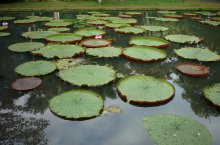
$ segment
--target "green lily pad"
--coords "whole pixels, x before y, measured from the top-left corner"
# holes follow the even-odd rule
[[[131,15],[133,16],[134,15],[142,15],[142,13],[140,12],[127,12],[124,14]]]
[[[44,24],[46,27],[66,27],[71,25],[73,23],[67,22],[63,21],[65,22],[48,22]]]
[[[108,23],[106,24],[105,25],[105,26],[111,28],[116,28],[127,27],[131,26],[128,24],[114,23]]]
[[[32,24],[38,21],[34,20],[35,19],[24,19],[22,20],[15,20],[14,23],[17,24]]]
[[[20,74],[26,76],[37,76],[44,75],[48,74],[52,72],[56,69],[56,65],[48,61],[38,60],[40,61],[32,61],[26,62],[16,67],[15,71]]]
[[[214,17],[210,19],[213,21],[220,21],[220,17]]]
[[[220,107],[220,83],[216,83],[216,84],[211,85],[213,86],[208,86],[203,89],[203,93],[206,99],[207,99],[215,105]]]
[[[116,28],[115,31],[118,32],[128,34],[140,34],[145,32],[145,30],[141,28],[135,27],[124,27],[120,28]]]
[[[137,22],[137,20],[136,19],[126,18],[121,18],[123,19],[118,19],[112,20],[112,23],[116,23],[125,24],[136,24]]]
[[[39,48],[44,46],[44,44],[39,42],[19,42],[21,43],[16,43],[9,46],[8,47],[9,50],[17,52],[25,52],[32,51],[38,49],[39,49]]]
[[[220,26],[220,22],[218,21],[211,21],[207,20],[205,21],[201,21],[202,24],[206,24],[214,26]]]
[[[104,35],[106,32],[103,30],[96,29],[92,28],[83,28],[85,29],[80,29],[74,32],[76,34],[80,35],[84,37],[95,37],[97,35]]]
[[[109,22],[102,20],[94,20],[92,21],[88,21],[87,24],[94,26],[103,26]]]
[[[58,58],[56,57],[61,58],[66,58],[71,57],[84,53],[85,49],[82,47],[78,45],[74,45],[66,44],[65,45],[61,44],[52,44],[42,47],[39,49],[32,52],[34,54],[39,54],[47,58]]]
[[[82,36],[72,33],[59,33],[61,34],[56,34],[50,35],[44,39],[49,42],[60,43],[76,43],[81,41],[82,37]]]
[[[174,11],[157,11],[157,13],[164,14],[176,14],[176,12]]]
[[[118,15],[119,18],[132,18],[132,15],[122,14]]]
[[[49,106],[51,111],[57,115],[63,117],[70,119],[83,119],[95,117],[100,115],[103,109],[104,105],[104,100],[102,96],[101,96],[97,93],[93,91],[85,90],[73,90],[66,92],[52,98],[49,102]]]
[[[166,39],[173,42],[180,43],[189,43],[187,44],[199,43],[202,39],[199,38],[195,36],[185,35],[168,35],[164,38]]]
[[[147,130],[150,138],[158,145],[207,145],[211,145],[211,135],[205,126],[198,122],[194,120],[176,115],[166,114],[160,114],[158,115],[154,115],[145,117],[143,121],[144,121],[144,126]]]
[[[182,15],[174,14],[167,14],[163,15],[163,17],[168,18],[182,19],[184,17]]]
[[[57,34],[57,32],[51,31],[29,31],[31,32],[26,32],[21,35],[24,37],[34,39],[43,39],[50,35],[55,34]]]
[[[86,60],[82,58],[78,58],[72,59],[73,58],[69,59],[60,59],[54,62],[59,70],[66,69],[80,65],[87,64],[88,63],[87,60]]]
[[[0,31],[3,31],[8,29],[8,26],[0,26]]]
[[[169,42],[163,39],[155,37],[145,36],[139,36],[137,37],[132,37],[129,43],[129,44],[134,45],[141,45],[153,47],[158,48],[165,48],[169,46],[170,44]]]
[[[119,57],[117,56],[121,55],[122,51],[120,48],[110,47],[101,47],[103,48],[99,48],[87,49],[86,52],[88,55],[99,57]]]
[[[80,65],[73,68],[66,69],[59,72],[59,78],[60,76],[63,80],[75,85],[80,86],[100,86],[108,83],[114,80],[116,76],[116,72],[111,68],[106,66],[92,65]]]
[[[122,79],[118,82],[117,87],[118,92],[119,92],[122,99],[132,104],[161,104],[171,100],[175,93],[175,89],[172,84],[171,84],[165,80],[157,78],[150,76],[140,75],[136,75],[138,76],[129,76]]]
[[[92,14],[92,16],[99,17],[110,17],[111,15],[110,14],[102,13],[94,13],[96,14]]]
[[[100,39],[90,38],[92,39],[88,39],[81,41],[82,46],[89,48],[96,48],[105,47],[111,45],[111,41],[106,39]]]
[[[6,21],[15,19],[15,17],[7,16],[2,16],[4,17],[0,17],[0,21]]]
[[[217,13],[212,13],[208,11],[203,11],[199,12],[196,12],[194,13],[206,16],[215,16],[216,14]]]
[[[48,31],[62,32],[65,32],[70,31],[70,28],[57,28],[53,27],[55,28],[49,28]]]
[[[0,37],[2,37],[10,35],[10,33],[6,32],[0,32]]]
[[[159,26],[137,26],[147,31],[157,32],[160,31],[166,31],[170,28]]]
[[[172,18],[164,18],[158,17],[156,18],[155,19],[155,20],[165,22],[178,22],[179,20],[180,19]]]
[[[124,50],[122,54],[126,57],[133,60],[146,62],[162,60],[166,58],[167,55],[165,51],[155,48],[151,47],[143,46],[131,46],[133,47],[129,47]]]
[[[194,17],[198,15],[194,13],[185,12],[181,14],[184,16],[187,17]]]
[[[52,17],[48,17],[34,16],[29,16],[26,18],[32,19],[39,22],[45,21],[49,21],[54,19]]]
[[[186,48],[182,48],[178,50],[174,50],[177,55],[182,57],[186,59],[195,59],[199,61],[203,61],[207,62],[212,61],[219,61],[220,59],[220,55],[216,54],[218,53],[213,52],[208,49],[199,48],[185,47]]]

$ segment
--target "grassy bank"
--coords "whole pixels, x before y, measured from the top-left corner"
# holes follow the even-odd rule
[[[218,10],[220,9],[220,2],[210,2],[199,0],[184,0],[186,1],[178,0],[174,1],[168,0],[103,0],[102,6],[97,4],[99,3],[95,0],[75,0],[77,1],[67,2],[57,1],[51,2],[53,1],[47,2],[24,2],[16,3],[4,4],[0,4],[0,11],[30,11],[49,10],[47,11],[56,10],[153,10],[157,9],[166,10],[166,9],[173,10]]]

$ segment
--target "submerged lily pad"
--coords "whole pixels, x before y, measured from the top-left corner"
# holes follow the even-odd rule
[[[214,26],[220,26],[220,22],[218,21],[211,21],[207,20],[205,21],[201,21],[202,24],[206,24]]]
[[[203,89],[203,93],[206,99],[207,99],[215,105],[220,107],[220,83],[216,83],[216,84],[211,85],[213,86],[208,86]]]
[[[44,24],[46,27],[66,27],[71,25],[73,23],[67,22],[63,21],[65,22],[48,22]]]
[[[100,115],[103,109],[104,105],[104,100],[102,96],[101,96],[97,93],[93,91],[85,90],[73,90],[66,92],[52,98],[49,102],[49,106],[51,111],[57,115],[63,117],[71,119],[83,119],[95,117]]]
[[[117,23],[107,23],[109,24],[105,24],[105,26],[111,28],[116,28],[127,27],[131,26],[129,24],[125,24]]]
[[[185,35],[169,35],[164,38],[173,42],[180,43],[187,43],[191,44],[195,43],[199,43],[202,39],[199,38],[195,36]]]
[[[82,46],[89,48],[96,48],[105,47],[111,45],[111,41],[106,39],[98,39],[90,38],[92,39],[88,39],[84,40],[81,42]]]
[[[186,48],[182,48],[178,50],[174,50],[177,55],[187,59],[195,59],[199,61],[219,61],[220,59],[220,55],[216,54],[218,53],[213,52],[208,49],[198,48],[188,47],[184,47]]]
[[[129,76],[122,79],[121,79],[117,85],[117,89],[119,92],[123,100],[124,100],[132,104],[159,104],[167,102],[167,101],[171,100],[175,93],[175,89],[172,84],[171,84],[165,80],[153,77],[151,76],[139,75],[137,76]]]
[[[170,28],[159,26],[137,26],[139,27],[146,30],[147,31],[157,32],[158,31],[166,31]]]
[[[8,26],[0,26],[0,31],[3,31],[8,29]]]
[[[144,121],[144,126],[147,130],[150,138],[158,145],[207,145],[211,145],[211,135],[205,126],[198,122],[194,120],[176,115],[166,114],[160,114],[158,115],[154,115],[145,117],[143,121]]]
[[[62,32],[70,31],[70,28],[49,28],[48,31]]]
[[[39,86],[42,82],[43,81],[39,78],[35,77],[24,77],[26,78],[21,78],[16,80],[16,81],[12,83],[11,87],[16,90],[22,91],[29,90],[33,89]]]
[[[50,35],[44,39],[47,39],[45,40],[49,42],[62,43],[76,43],[81,41],[82,38],[83,37],[77,34],[71,33],[59,33],[61,34],[56,34]]]
[[[133,60],[146,62],[162,60],[165,59],[167,55],[165,51],[155,48],[151,47],[143,46],[131,46],[133,47],[129,47],[124,50],[122,54],[126,57]]]
[[[99,57],[119,57],[117,56],[121,55],[122,51],[120,48],[110,47],[101,47],[103,48],[99,48],[87,49],[86,52],[88,55]]]
[[[11,34],[7,32],[0,32],[0,37],[7,36]]]
[[[137,37],[132,37],[129,43],[129,44],[134,45],[141,45],[153,47],[158,48],[165,48],[169,46],[170,44],[169,42],[163,39],[155,37],[145,36],[139,36]]]
[[[42,47],[39,49],[32,52],[34,54],[39,54],[47,58],[52,58],[56,57],[61,58],[66,58],[71,57],[84,53],[85,49],[82,47],[78,45],[73,45],[65,44],[67,45],[59,44],[52,44]]]
[[[16,43],[9,46],[8,47],[9,50],[17,52],[25,52],[32,51],[38,49],[39,49],[39,48],[44,46],[44,44],[39,42],[19,42],[21,43]]]
[[[80,35],[84,37],[95,37],[97,35],[104,35],[106,32],[103,30],[91,28],[83,28],[85,29],[80,29],[74,32],[76,34]]]
[[[4,17],[0,17],[0,21],[6,21],[15,19],[15,17],[7,16],[2,16]]]
[[[45,75],[52,72],[56,69],[56,65],[48,61],[38,60],[40,61],[32,61],[26,62],[16,67],[15,71],[20,74],[26,76],[36,76]]]
[[[87,62],[88,61],[82,58],[77,58],[73,59],[60,59],[54,62],[59,70],[66,69],[71,68],[69,67],[74,67],[80,65],[89,63]]]
[[[116,28],[115,31],[118,32],[128,34],[140,34],[145,32],[145,30],[141,28],[135,27],[130,27],[132,26],[128,27]]]
[[[21,20],[15,20],[14,23],[17,24],[32,24],[36,22],[36,20],[32,19],[25,19]]]
[[[65,81],[69,82],[72,84],[79,86],[100,86],[108,83],[114,80],[116,76],[116,72],[111,68],[106,66],[92,65],[80,65],[73,68],[66,69],[59,72],[59,77],[60,77]]]
[[[51,31],[29,31],[31,32],[26,32],[21,35],[24,37],[34,39],[43,39],[50,35],[55,34],[57,34],[57,32]]]

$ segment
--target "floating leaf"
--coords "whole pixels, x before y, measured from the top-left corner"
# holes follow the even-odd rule
[[[44,44],[39,42],[19,42],[21,43],[16,43],[9,46],[8,47],[9,50],[17,52],[25,52],[32,51],[38,49],[39,49],[39,48],[44,46]]]
[[[95,20],[93,21],[88,21],[87,24],[94,26],[103,26],[109,22],[102,20]]]
[[[194,13],[185,12],[181,14],[184,16],[187,17],[194,17],[198,15]]]
[[[138,34],[143,33],[146,31],[144,29],[136,27],[130,27],[132,26],[128,27],[116,28],[115,31],[118,32],[128,34]]]
[[[101,96],[97,93],[93,91],[85,90],[73,90],[66,92],[52,98],[49,102],[49,106],[51,111],[57,115],[63,117],[71,119],[83,119],[95,117],[100,115],[102,111],[104,105],[104,101],[102,96]]]
[[[6,21],[15,19],[15,17],[7,16],[2,16],[4,17],[0,17],[0,21]]]
[[[49,28],[48,31],[62,32],[70,31],[70,28]]]
[[[158,21],[169,22],[178,22],[179,20],[175,18],[162,18],[158,17],[154,19]]]
[[[122,51],[120,48],[110,47],[101,47],[103,48],[99,48],[87,49],[86,52],[88,55],[100,57],[119,57],[117,56],[121,55]]]
[[[57,32],[51,31],[29,31],[31,32],[26,32],[21,35],[24,37],[34,39],[43,39],[50,35],[55,34],[57,34]]]
[[[159,104],[164,103],[170,100],[171,100],[175,93],[175,89],[172,84],[171,84],[165,80],[157,78],[155,78],[151,76],[137,75],[139,76],[129,76],[124,78],[119,81],[117,85],[117,89],[119,92],[123,100],[124,100],[132,104]]]
[[[122,18],[132,18],[132,15],[122,14],[121,14],[117,17]]]
[[[174,11],[157,11],[157,13],[164,14],[176,14],[176,12]]]
[[[16,81],[12,83],[11,87],[16,90],[22,91],[29,90],[33,89],[39,86],[42,82],[43,81],[39,78],[35,77],[24,77],[26,78],[21,78],[16,80]]]
[[[85,29],[81,29],[74,32],[76,34],[80,35],[84,37],[95,37],[97,35],[104,35],[106,32],[103,30],[91,28],[83,28]]]
[[[203,89],[203,93],[206,99],[207,99],[215,105],[220,107],[220,83],[216,83],[216,84],[211,85],[213,86],[208,86]]]
[[[214,26],[220,26],[220,22],[218,21],[211,21],[207,20],[205,21],[201,21],[202,24],[206,24]]]
[[[126,57],[130,59],[138,61],[142,61],[146,62],[162,60],[166,58],[166,56],[167,56],[165,51],[155,48],[151,47],[143,46],[131,46],[133,47],[129,47],[124,50],[122,54]]]
[[[210,19],[213,21],[220,21],[220,17],[214,17]]]
[[[133,16],[134,15],[142,15],[142,13],[140,12],[127,12],[124,14],[131,15]]]
[[[45,41],[56,43],[76,43],[81,41],[82,37],[82,36],[72,33],[59,33],[61,34],[56,34],[50,35],[45,38],[47,40]]]
[[[110,14],[102,13],[94,13],[96,14],[92,14],[92,16],[99,17],[110,17],[111,15]]]
[[[116,23],[125,24],[136,24],[137,22],[137,20],[135,19],[128,18],[124,18],[122,19],[118,19],[112,20],[112,23]]]
[[[105,47],[111,45],[111,41],[106,39],[98,39],[90,38],[92,39],[88,39],[81,41],[81,43],[84,47],[91,48],[96,48]]]
[[[8,26],[0,26],[0,31],[3,31],[8,29]]]
[[[108,83],[114,80],[116,76],[116,72],[111,68],[106,66],[92,65],[81,65],[73,68],[66,69],[59,72],[59,77],[60,77],[65,81],[69,82],[72,84],[80,86],[100,86]]]
[[[0,32],[0,37],[7,36],[11,34],[7,32]]]
[[[147,31],[157,32],[158,31],[166,31],[170,28],[159,26],[137,26]]]
[[[163,15],[163,17],[168,18],[182,19],[184,17],[182,15],[174,14],[167,14]]]
[[[125,24],[117,23],[107,23],[109,24],[105,24],[105,26],[111,28],[116,28],[127,27],[131,26],[129,24]]]
[[[20,74],[26,76],[34,76],[45,75],[52,72],[56,69],[56,65],[48,61],[38,60],[40,61],[32,61],[26,62],[16,67],[15,71]]]
[[[187,118],[176,115],[166,114],[159,114],[161,115],[156,115],[148,116],[144,118],[144,126],[147,130],[150,138],[158,145],[187,145],[211,145],[211,135],[205,126],[198,122]]]
[[[21,20],[15,20],[14,23],[17,24],[32,24],[36,22],[36,20],[32,19],[25,19]]]
[[[198,11],[200,12],[195,12],[196,14],[200,14],[206,16],[215,16],[216,14],[217,13],[213,13],[206,11]]]
[[[67,69],[71,67],[74,67],[80,65],[89,63],[84,59],[82,58],[77,58],[75,59],[60,59],[54,62],[59,70],[63,69]]]
[[[165,48],[169,46],[170,44],[169,42],[163,39],[155,37],[145,36],[139,36],[137,37],[132,37],[129,43],[129,44],[134,45],[141,45],[153,47],[158,48]]]
[[[164,38],[173,42],[180,43],[190,43],[188,44],[198,43],[202,40],[201,39],[195,36],[185,35],[168,35]]]
[[[29,16],[26,18],[32,19],[39,22],[44,21],[49,21],[54,19],[52,17],[48,17],[34,16]]]
[[[174,50],[177,55],[187,59],[195,59],[199,61],[219,61],[220,59],[220,55],[216,54],[218,53],[213,52],[208,49],[198,48],[188,47],[184,47],[186,48],[182,48],[178,50]]]
[[[59,44],[52,44],[42,47],[39,49],[32,52],[34,54],[39,54],[47,58],[52,58],[56,57],[61,58],[66,58],[71,57],[84,53],[85,49],[82,47],[78,45],[74,45],[66,44],[67,45]]]
[[[65,22],[48,22],[44,24],[46,27],[66,27],[71,25],[73,23],[67,22],[63,21]]]

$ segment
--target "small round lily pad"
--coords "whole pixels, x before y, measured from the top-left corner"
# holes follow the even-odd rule
[[[185,35],[168,35],[164,38],[167,40],[178,43],[189,43],[187,44],[199,43],[202,39],[199,38],[195,36]]]
[[[26,76],[37,76],[44,75],[48,74],[52,72],[56,69],[56,65],[55,64],[48,61],[40,60],[38,61],[32,61],[26,62],[16,67],[15,71],[20,74]]]
[[[37,16],[29,16],[26,18],[31,19],[32,19],[38,22],[49,21],[54,19],[51,17]]]
[[[106,32],[103,30],[96,29],[92,28],[83,28],[85,29],[80,29],[74,32],[76,34],[80,35],[84,37],[95,37],[97,35],[104,35]]]
[[[219,107],[220,107],[220,83],[217,83],[210,86],[208,86],[203,89],[203,93],[206,99],[207,99],[215,105]]]
[[[39,42],[19,42],[21,43],[16,43],[9,46],[8,47],[9,50],[17,52],[25,52],[32,51],[38,49],[39,49],[39,48],[44,46],[44,44]]]
[[[112,81],[116,78],[116,72],[111,68],[106,66],[92,65],[80,65],[73,68],[66,69],[59,72],[59,78],[60,76],[63,80],[75,85],[80,86],[100,86],[108,83]]]
[[[118,32],[128,34],[140,34],[145,32],[145,30],[141,28],[136,27],[132,27],[130,26],[128,27],[116,28],[115,31]]]
[[[133,76],[129,76],[124,78],[119,81],[117,85],[117,89],[121,96],[123,100],[132,104],[161,104],[171,100],[175,93],[175,89],[172,84],[171,84],[165,80],[157,78],[151,76],[139,75],[135,75]]]
[[[70,119],[85,119],[95,117],[100,115],[103,109],[104,105],[104,101],[103,97],[99,95],[99,94],[93,91],[87,90],[70,90],[72,91],[65,92],[52,98],[49,102],[49,106],[51,111],[57,115],[63,117]]]
[[[66,21],[62,22],[48,22],[44,24],[46,27],[67,27],[71,25],[71,23],[69,22],[64,22]]]
[[[29,90],[33,89],[39,86],[42,82],[43,81],[39,78],[35,77],[24,77],[26,78],[21,78],[16,80],[16,81],[12,83],[11,87],[16,90],[22,91]]]
[[[90,38],[92,39],[88,39],[81,41],[82,46],[89,48],[96,48],[105,47],[111,45],[111,41],[106,39],[98,39]]]
[[[211,145],[211,135],[210,133],[205,126],[198,122],[194,120],[184,117],[176,115],[168,114],[160,114],[158,115],[154,115],[145,117],[143,121],[144,121],[144,127],[147,129],[149,137],[158,145],[207,145]]]
[[[24,37],[34,39],[43,39],[50,35],[55,34],[57,34],[57,32],[51,31],[29,31],[31,32],[26,32],[21,35]]]
[[[0,37],[2,37],[10,35],[10,33],[6,32],[0,32]]]
[[[88,55],[99,57],[119,57],[117,56],[121,55],[122,51],[120,48],[110,47],[101,47],[103,48],[99,48],[87,49],[86,52]]]
[[[139,27],[146,30],[147,31],[158,32],[159,31],[164,32],[162,31],[167,31],[169,28],[161,26],[137,26]]]
[[[176,65],[176,69],[182,73],[189,76],[207,76],[209,72],[209,68],[203,65],[186,62],[182,62],[184,63],[180,63]]]
[[[45,38],[46,41],[56,43],[76,43],[81,41],[82,37],[82,36],[77,34],[71,33],[59,33],[61,34],[56,34],[50,35]]]

